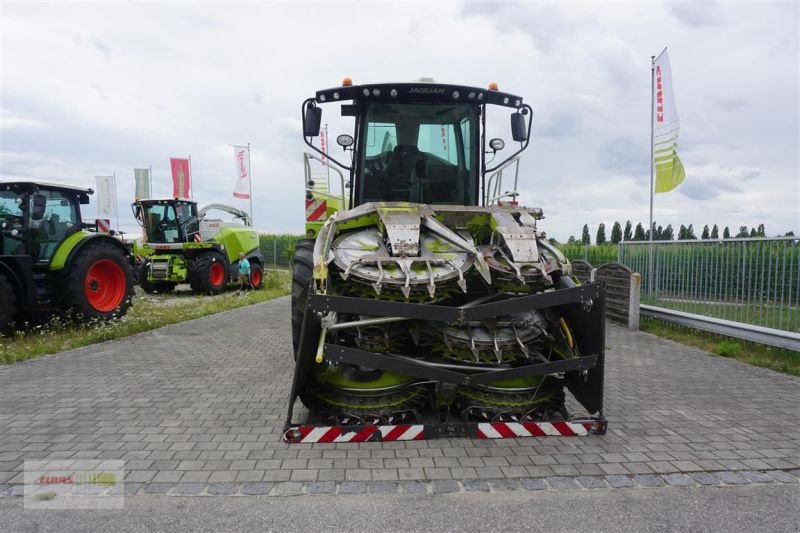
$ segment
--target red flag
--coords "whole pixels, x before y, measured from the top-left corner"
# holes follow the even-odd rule
[[[190,188],[191,186],[191,181],[189,159],[183,159],[171,158],[170,163],[173,181],[173,197],[178,198],[191,198]]]

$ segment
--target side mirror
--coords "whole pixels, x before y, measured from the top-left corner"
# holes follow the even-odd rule
[[[499,138],[495,138],[490,140],[489,145],[491,149],[495,152],[503,150],[505,145],[503,140]]]
[[[44,216],[46,208],[47,200],[46,196],[37,193],[33,195],[32,200],[32,207],[31,216],[32,220],[42,220]]]
[[[524,115],[520,113],[513,113],[511,116],[511,127],[512,137],[515,142],[524,142],[527,138],[527,124],[526,126]]]
[[[314,106],[308,106],[306,110],[304,118],[304,137],[316,137],[319,135],[321,124],[321,118],[322,112],[321,108]]]
[[[353,137],[347,134],[344,134],[337,136],[337,144],[341,146],[345,150],[349,147],[353,145],[354,141]]]

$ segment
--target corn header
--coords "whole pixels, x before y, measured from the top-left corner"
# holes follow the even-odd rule
[[[572,279],[570,263],[539,228],[543,210],[518,205],[519,156],[529,145],[533,110],[520,97],[497,90],[423,82],[354,86],[347,78],[341,86],[320,91],[303,103],[304,140],[318,155],[306,154],[306,188],[307,240],[299,242],[293,261],[292,326],[295,370],[284,437],[287,442],[325,442],[393,440],[462,436],[493,438],[515,436],[603,434],[606,426],[603,416],[604,322],[604,290],[600,283],[578,284]],[[336,143],[345,150],[342,158],[320,151],[312,141],[320,133],[321,104],[340,103],[343,117],[354,117],[354,135],[339,135]],[[487,109],[510,110],[511,136],[517,148],[501,162],[491,164],[506,144],[499,138],[486,141]],[[312,176],[312,163],[331,168],[339,178],[338,189],[329,179]],[[578,416],[566,410],[568,392],[587,413]],[[296,420],[294,407],[298,397],[309,411]],[[513,171],[513,183],[502,178]]]

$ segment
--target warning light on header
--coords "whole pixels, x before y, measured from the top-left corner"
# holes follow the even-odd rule
[[[345,77],[342,81],[342,86],[352,86],[352,79],[348,77]]]
[[[498,91],[499,89],[497,82],[490,82],[488,86],[488,88],[489,90]]]

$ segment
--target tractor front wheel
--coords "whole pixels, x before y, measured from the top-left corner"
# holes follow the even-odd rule
[[[213,294],[219,294],[225,287],[227,283],[229,270],[227,262],[222,254],[215,251],[205,253],[196,259],[192,264],[190,268],[190,283],[192,290],[198,293]]]
[[[14,327],[14,315],[16,311],[16,295],[13,287],[3,274],[0,274],[0,302],[3,302],[0,306],[0,335],[8,334],[12,332]]]
[[[62,281],[63,302],[66,308],[85,320],[100,319],[104,320],[125,315],[131,303],[133,292],[133,270],[123,251],[111,242],[90,243],[79,251],[68,267],[67,275]]]

